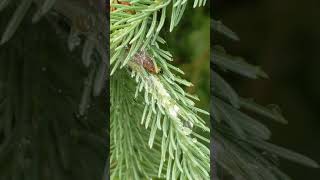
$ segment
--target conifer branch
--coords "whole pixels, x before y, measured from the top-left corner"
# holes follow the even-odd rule
[[[140,179],[144,177],[149,179],[157,176],[158,169],[156,168],[160,161],[160,152],[155,148],[150,150],[147,143],[148,139],[147,130],[140,126],[140,116],[142,112],[142,106],[136,102],[137,100],[132,95],[134,92],[134,85],[132,81],[124,81],[124,79],[130,78],[126,72],[122,72],[120,71],[113,76],[111,80],[111,102],[119,102],[111,104],[111,135],[111,152],[113,152],[110,158],[112,172],[111,179]],[[160,139],[156,137],[155,143],[157,147],[160,143]]]
[[[179,77],[177,74],[184,74],[181,70],[169,63],[173,60],[171,53],[160,48],[166,41],[159,36],[159,34],[166,20],[166,16],[170,16],[170,32],[176,26],[181,18],[188,1],[184,0],[170,1],[172,0],[166,0],[162,1],[111,1],[111,31],[110,40],[111,58],[110,62],[111,66],[111,75],[113,76],[121,71],[131,74],[132,79],[122,79],[127,85],[127,81],[135,81],[135,92],[130,95],[141,101],[135,102],[140,104],[142,115],[140,114],[139,126],[143,126],[147,131],[148,138],[147,143],[149,150],[160,149],[157,170],[157,177],[164,177],[167,179],[210,179],[210,167],[209,160],[210,152],[208,147],[209,141],[209,128],[199,114],[200,113],[208,115],[208,113],[194,106],[194,100],[198,100],[198,98],[187,93],[183,90],[182,86],[192,86],[191,83]],[[118,100],[111,100],[112,107],[116,107],[124,97],[118,96]],[[204,137],[195,132],[201,128],[208,136]],[[205,1],[194,1],[194,7],[204,5]],[[123,119],[117,119],[111,118],[111,121],[121,121],[121,123],[128,123]],[[111,108],[111,113],[120,114],[115,109]],[[170,15],[166,12],[172,7]],[[111,168],[111,174],[117,172]],[[137,119],[130,118],[130,122]],[[111,140],[115,136],[111,133]],[[137,112],[140,108],[134,108]]]

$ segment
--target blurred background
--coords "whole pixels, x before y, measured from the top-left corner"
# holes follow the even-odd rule
[[[81,60],[82,47],[76,46],[71,53],[67,42],[70,26],[64,15],[51,14],[36,23],[31,23],[36,7],[32,5],[13,37],[7,43],[0,45],[0,176],[0,180],[19,179],[68,180],[72,179],[83,180],[101,180],[104,170],[108,149],[108,119],[109,115],[106,87],[99,97],[94,97],[89,89],[90,79],[86,77],[93,72],[92,68],[85,68]],[[4,33],[15,11],[19,4],[27,1],[10,1],[9,6],[0,12],[0,37]],[[88,5],[80,7],[74,6],[73,14],[78,15],[76,11],[80,9],[88,9]],[[84,114],[80,113],[81,104],[84,104]],[[7,1],[0,1],[3,6]],[[72,1],[63,1],[67,4]]]
[[[258,80],[250,80],[243,78],[239,78],[233,74],[228,74],[226,78],[230,81],[232,85],[243,97],[252,97],[259,103],[264,105],[273,104],[278,104],[281,108],[284,115],[290,123],[287,125],[282,125],[270,123],[268,125],[273,133],[272,142],[308,156],[320,163],[320,113],[319,109],[320,99],[320,25],[319,21],[320,13],[319,9],[320,5],[320,1],[310,0],[284,0],[280,1],[276,0],[217,0],[213,2],[213,16],[216,20],[220,20],[240,36],[240,42],[235,42],[219,36],[215,37],[216,43],[223,45],[230,54],[244,57],[249,62],[261,66],[264,71],[269,75],[270,79]],[[320,170],[307,168],[296,164],[281,160],[280,164],[281,168],[295,180],[307,179],[308,180],[316,180],[320,179]]]

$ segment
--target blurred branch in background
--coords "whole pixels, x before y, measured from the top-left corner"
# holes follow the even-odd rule
[[[249,62],[260,65],[270,76],[270,80],[261,80],[255,81],[240,79],[232,75],[227,75],[226,77],[235,89],[238,89],[240,94],[246,97],[252,97],[262,104],[266,104],[274,102],[280,105],[285,117],[288,119],[289,123],[286,127],[278,126],[272,123],[267,123],[272,129],[273,135],[272,142],[276,143],[305,154],[311,157],[318,162],[320,161],[319,151],[320,147],[319,143],[314,143],[314,138],[320,136],[320,125],[319,121],[320,115],[318,105],[320,102],[320,84],[319,79],[320,75],[318,70],[320,66],[319,42],[320,40],[320,25],[318,19],[320,15],[318,8],[320,4],[317,2],[309,0],[305,1],[295,0],[291,1],[285,0],[280,2],[275,0],[239,1],[227,0],[229,1],[218,1],[214,9],[215,16],[220,19],[226,24],[242,38],[239,44],[224,40],[219,36],[215,37],[217,41],[223,43],[225,48],[235,54],[242,54]],[[313,179],[317,180],[320,176],[319,170],[306,168],[290,163],[282,162],[281,166],[284,171],[291,175],[293,179]]]
[[[108,130],[107,121],[108,116],[106,94],[102,91],[105,87],[106,64],[103,60],[107,51],[103,45],[108,41],[102,40],[106,21],[98,18],[106,14],[97,13],[100,6],[90,6],[89,1],[35,1],[29,0],[15,1],[5,0],[0,2],[1,7],[0,26],[1,37],[0,56],[0,141],[1,145],[0,152],[0,179],[17,179],[21,180],[28,179],[37,180],[92,179],[96,180],[101,179],[107,156]],[[82,48],[83,42],[89,39],[94,41],[92,51],[88,53],[88,48]],[[94,26],[88,22],[86,17],[96,22]],[[80,58],[85,51],[85,58]],[[87,65],[88,59],[91,63]]]

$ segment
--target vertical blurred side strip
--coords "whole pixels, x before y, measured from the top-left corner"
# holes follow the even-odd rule
[[[213,139],[214,127],[214,122],[213,118],[214,114],[213,102],[213,98],[210,98],[210,119],[211,127],[210,132],[211,136],[210,141],[210,166],[211,172],[210,170],[211,175],[211,179],[216,180],[218,180],[217,169],[216,162],[217,156],[217,152],[216,148],[217,148]],[[212,75],[213,71],[211,69],[213,69],[212,64],[211,62],[210,64],[210,97],[212,97],[212,93],[213,81]],[[216,1],[211,2],[210,0],[210,14],[212,20],[213,18],[213,3]],[[214,39],[212,31],[210,30],[210,49],[212,48],[212,44],[211,44],[213,37]],[[210,29],[213,25],[213,21],[210,21]],[[211,58],[214,56],[210,55],[210,59]],[[210,53],[213,53],[213,51],[210,51]]]
[[[105,18],[105,24],[104,28],[105,30],[105,34],[103,37],[104,43],[105,41],[106,46],[105,51],[106,49],[106,58],[103,58],[102,63],[105,63],[107,70],[106,68],[107,81],[106,85],[107,95],[107,110],[109,111],[108,116],[106,122],[108,123],[106,123],[108,127],[108,131],[107,147],[108,147],[107,152],[106,150],[107,156],[105,166],[104,174],[103,176],[103,180],[108,180],[110,179],[110,175],[109,171],[110,167],[109,163],[110,163],[109,159],[110,149],[110,104],[110,88],[109,84],[110,80],[109,76],[110,76],[109,69],[110,51],[109,46],[110,48],[110,13],[109,9],[110,0],[100,0],[101,6],[101,14],[103,14]]]

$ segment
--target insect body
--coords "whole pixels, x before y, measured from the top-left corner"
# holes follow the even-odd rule
[[[142,66],[144,68],[149,72],[154,74],[158,74],[160,71],[160,69],[156,66],[155,65],[153,61],[149,55],[144,51],[141,51],[137,52],[134,56],[134,61],[138,64]]]

